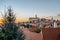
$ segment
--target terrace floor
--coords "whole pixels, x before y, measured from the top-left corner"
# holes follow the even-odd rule
[[[25,40],[42,40],[42,33],[37,33],[29,31],[29,29],[25,28],[22,29],[22,30],[25,35]]]

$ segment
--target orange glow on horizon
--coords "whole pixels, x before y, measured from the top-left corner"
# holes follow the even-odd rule
[[[2,24],[3,23],[1,18],[0,20],[0,24]]]
[[[28,22],[30,20],[27,18],[19,18],[21,19],[16,19],[15,22]],[[4,22],[1,21],[4,19],[0,18],[0,24]]]
[[[28,22],[29,21],[28,18],[19,18],[21,19],[17,19],[16,22]]]

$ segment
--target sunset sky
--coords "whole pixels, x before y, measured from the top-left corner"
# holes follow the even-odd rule
[[[7,9],[8,6],[11,6],[16,14],[16,17],[19,18],[24,18],[27,17],[25,18],[32,17],[36,14],[39,16],[37,17],[48,16],[54,16],[58,14],[60,14],[60,0],[0,0],[0,17],[1,15],[1,11],[4,15],[4,9]]]

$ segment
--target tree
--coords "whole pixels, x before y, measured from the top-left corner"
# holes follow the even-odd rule
[[[4,19],[3,23],[4,27],[3,25],[5,32],[5,34],[4,39],[7,40],[24,40],[23,32],[19,30],[18,31],[18,26],[16,26],[17,24],[15,22],[16,18],[15,15],[14,15],[12,10],[10,6],[10,8],[8,8],[7,14],[6,12],[3,18]],[[19,33],[20,33],[20,34],[19,35]],[[23,36],[23,37],[22,38],[22,36]]]

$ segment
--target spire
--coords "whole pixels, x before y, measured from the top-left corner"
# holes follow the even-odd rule
[[[35,18],[37,18],[37,14],[35,14]]]

